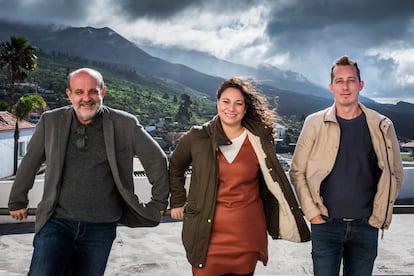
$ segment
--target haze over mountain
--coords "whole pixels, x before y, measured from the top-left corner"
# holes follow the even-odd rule
[[[55,1],[45,0],[15,1],[1,0],[0,19],[8,22],[77,27],[91,26],[97,28],[109,27],[128,40],[139,45],[150,45],[162,48],[177,48],[210,53],[216,57],[239,64],[256,67],[260,67],[266,64],[285,70],[298,72],[312,82],[325,88],[329,80],[329,67],[334,59],[345,54],[358,61],[365,84],[362,95],[383,103],[395,104],[399,101],[414,102],[414,0],[360,0],[356,1],[330,0],[314,0],[310,1],[296,0],[210,0],[176,1],[154,0],[124,0],[120,1],[92,0],[86,5],[81,1]]]
[[[299,73],[280,70],[274,67],[262,66],[255,68],[228,62],[196,52],[182,52],[186,56],[181,60],[174,60],[164,57],[173,61],[169,62],[154,55],[161,56],[161,52],[147,49],[153,55],[149,54],[108,27],[98,29],[90,27],[64,28],[59,28],[31,25],[25,25],[0,22],[0,41],[9,41],[12,35],[26,36],[29,42],[40,50],[49,53],[61,53],[93,60],[121,65],[135,70],[140,73],[155,77],[170,79],[208,95],[214,100],[215,91],[223,79],[231,75],[247,75],[256,78],[263,92],[269,96],[277,98],[279,112],[283,115],[305,115],[330,105],[334,102],[328,91],[311,83]],[[414,105],[401,102],[395,105],[377,103],[368,99],[364,99],[365,104],[387,115],[394,121],[398,133],[404,137],[414,137],[414,131],[411,125],[414,118]],[[173,62],[184,62],[192,59],[192,63],[186,62],[187,66]]]
[[[279,68],[269,65],[260,65],[257,67],[243,65],[219,59],[210,54],[192,50],[187,50],[176,48],[159,48],[151,46],[141,45],[137,45],[151,55],[168,61],[174,63],[182,64],[204,73],[215,76],[226,78],[233,76],[246,76],[251,77],[265,84],[285,90],[298,91],[302,93],[318,96],[332,99],[329,91],[308,81],[302,74],[296,72],[280,70]]]

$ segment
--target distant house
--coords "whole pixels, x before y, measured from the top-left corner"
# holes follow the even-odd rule
[[[156,130],[158,128],[154,125],[148,125],[150,126],[145,126],[145,129],[147,132],[151,132]]]
[[[411,152],[411,156],[413,159],[414,162],[414,141],[412,141],[401,145],[402,150],[407,152]]]
[[[0,111],[0,154],[1,158],[0,167],[0,178],[12,175],[13,173],[14,159],[14,133],[15,129],[16,117],[10,113],[6,111]],[[19,127],[20,131],[19,136],[19,148],[18,157],[20,161],[26,153],[27,145],[31,138],[35,128],[35,124],[23,120],[19,122]]]
[[[401,147],[403,150],[410,151],[408,150],[414,151],[414,141],[410,141],[412,142],[405,143],[401,145]]]
[[[278,123],[275,123],[274,125],[276,132],[276,136],[277,138],[281,138],[285,135],[287,130],[288,130],[288,128]]]

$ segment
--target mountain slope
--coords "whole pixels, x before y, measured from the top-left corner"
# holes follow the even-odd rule
[[[109,28],[96,29],[91,27],[73,28],[58,28],[54,27],[30,26],[0,22],[0,41],[9,41],[11,35],[19,35],[27,37],[30,43],[37,46],[39,50],[52,54],[62,53],[75,57],[118,65],[140,74],[149,76],[153,79],[171,80],[207,95],[211,100],[215,100],[215,91],[224,78],[233,75],[249,75],[254,77],[258,80],[263,92],[272,97],[278,96],[278,110],[281,115],[307,115],[332,104],[332,98],[329,92],[312,84],[296,72],[286,72],[273,67],[262,66],[257,68],[253,68],[223,61],[210,57],[199,58],[190,54],[186,59],[195,59],[194,66],[202,60],[207,64],[196,68],[212,73],[202,73],[187,66],[168,62],[160,58],[152,56],[141,49]],[[400,103],[396,105],[384,105],[365,98],[361,98],[362,103],[388,116],[394,121],[398,134],[404,137],[414,138],[414,130],[411,126],[411,122],[414,117],[414,104]],[[222,77],[213,76],[209,74],[217,74]],[[66,64],[61,64],[63,69]]]
[[[181,63],[200,71],[201,72],[208,73],[219,76],[228,77],[235,75],[241,75],[250,76],[260,81],[262,91],[268,95],[278,96],[278,111],[284,115],[307,115],[316,111],[330,106],[333,102],[333,98],[329,90],[315,85],[308,81],[305,77],[298,73],[289,71],[283,71],[275,67],[269,66],[260,66],[256,68],[221,60],[211,55],[204,53],[173,48],[161,48],[145,46],[141,46],[144,50],[153,55],[171,62]],[[361,102],[368,107],[373,109],[389,117],[394,123],[398,133],[402,137],[409,137],[414,138],[414,128],[411,127],[411,122],[414,118],[414,105],[406,102],[400,102],[395,105],[383,104],[378,103],[366,97],[360,96]]]
[[[213,96],[222,79],[217,77],[207,75],[183,65],[173,64],[158,58],[151,56],[109,28],[104,28],[98,29],[90,27],[74,28],[70,27],[61,29],[48,28],[43,26],[32,26],[22,25],[0,22],[0,37],[1,41],[10,40],[10,36],[15,35],[27,37],[30,43],[34,45],[39,49],[47,53],[62,53],[87,59],[127,66],[150,76],[154,76],[171,79],[183,84],[191,88]]]
[[[160,48],[140,45],[138,46],[150,54],[173,63],[183,64],[206,74],[227,78],[233,76],[248,76],[258,80],[270,86],[284,90],[288,90],[325,98],[330,98],[330,94],[327,89],[317,86],[309,81],[302,75],[296,72],[288,71],[283,71],[276,67],[268,65],[261,65],[256,68],[234,63],[219,59],[209,54],[191,50],[186,50],[174,48]]]

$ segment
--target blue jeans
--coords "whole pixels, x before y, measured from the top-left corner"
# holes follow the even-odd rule
[[[112,244],[116,236],[116,222],[110,223],[87,223],[58,218],[53,217],[49,220],[36,236],[34,242],[34,249],[29,274],[30,276],[65,275],[103,275],[105,270]]]
[[[367,219],[359,219],[351,221],[345,221],[341,219],[335,219],[325,218],[327,223],[321,224],[311,224],[312,234],[312,253],[314,276],[330,276],[339,275],[341,261],[343,258],[343,276],[371,276],[373,268],[374,262],[377,256],[378,240],[378,229],[373,227],[368,224]]]

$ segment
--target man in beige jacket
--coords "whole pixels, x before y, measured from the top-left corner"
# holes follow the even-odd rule
[[[398,142],[392,122],[387,118],[359,103],[359,95],[364,86],[357,63],[351,60],[346,56],[342,56],[333,63],[331,70],[331,82],[329,86],[335,101],[333,106],[308,116],[305,122],[294,153],[290,173],[291,180],[295,188],[306,218],[311,222],[312,234],[312,252],[314,275],[339,275],[340,266],[343,259],[343,275],[372,275],[373,265],[377,255],[378,229],[387,229],[390,225],[394,202],[403,181],[403,171]]]

